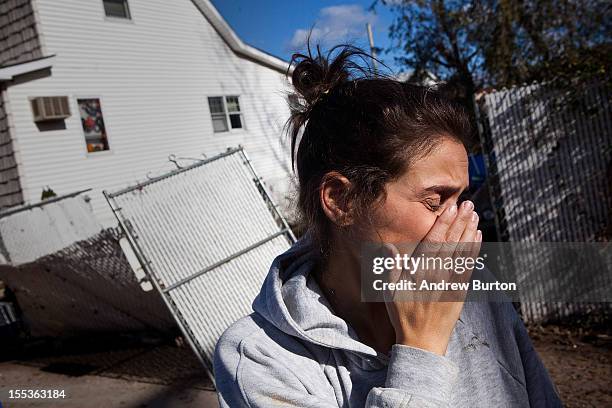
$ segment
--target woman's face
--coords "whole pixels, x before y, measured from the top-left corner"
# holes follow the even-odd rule
[[[466,150],[462,144],[448,137],[443,137],[428,155],[416,161],[402,176],[386,185],[386,199],[382,205],[375,206],[371,219],[372,223],[370,227],[366,229],[366,240],[393,243],[415,243],[421,241],[429,231],[438,216],[449,206],[456,203],[462,191],[468,187],[469,180],[468,173],[468,160]]]

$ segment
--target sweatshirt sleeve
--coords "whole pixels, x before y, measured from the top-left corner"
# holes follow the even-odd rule
[[[367,397],[366,407],[371,408],[396,407],[410,407],[429,408],[448,407],[451,391],[457,379],[458,369],[448,358],[417,348],[397,344],[392,347],[391,357],[384,388],[373,388]]]
[[[246,346],[242,341],[237,344],[222,342],[217,345],[214,370],[220,407],[247,407],[254,408],[274,406],[335,408],[339,406],[331,384],[313,381],[315,364],[320,371],[320,366],[314,362],[312,367],[291,364],[269,352],[263,347]],[[458,374],[456,366],[445,357],[416,348],[394,344],[387,373],[385,387],[373,388],[369,392],[365,408],[447,407],[450,396],[450,392]]]

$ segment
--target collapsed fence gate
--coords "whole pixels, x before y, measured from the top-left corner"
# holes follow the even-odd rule
[[[295,241],[295,237],[254,170],[244,150],[240,147],[213,157],[113,193],[104,193],[144,273],[158,291],[175,318],[180,329],[214,382],[212,364],[215,345],[222,332],[235,321],[251,312],[251,304],[259,290],[273,258],[283,252]]]

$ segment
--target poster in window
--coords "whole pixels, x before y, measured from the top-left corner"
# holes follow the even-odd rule
[[[108,141],[104,123],[100,101],[97,97],[90,99],[79,99],[78,102],[81,120],[88,152],[95,152],[109,150]]]

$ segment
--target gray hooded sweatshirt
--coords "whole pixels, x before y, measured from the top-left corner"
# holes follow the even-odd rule
[[[562,407],[558,395],[530,341],[524,326],[511,304],[466,302],[451,337],[446,354],[442,356],[423,350],[403,345],[394,345],[388,356],[359,341],[353,329],[342,319],[335,315],[311,274],[317,256],[305,237],[286,252],[275,259],[259,294],[252,304],[254,312],[233,324],[221,337],[215,351],[214,370],[220,405],[224,407],[388,407]]]

